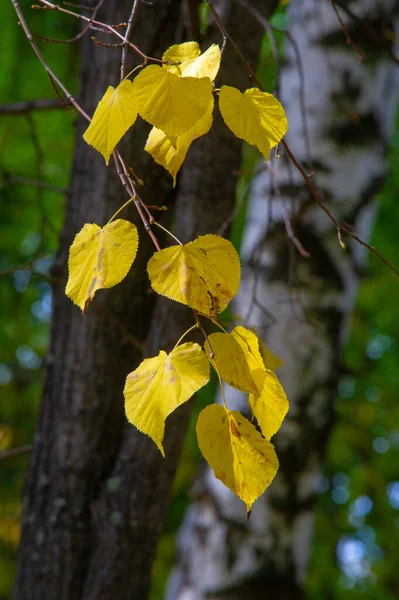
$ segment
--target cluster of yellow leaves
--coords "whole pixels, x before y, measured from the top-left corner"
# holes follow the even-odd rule
[[[260,343],[254,332],[238,325],[231,333],[212,333],[204,350],[196,343],[179,344],[168,354],[162,350],[157,357],[146,359],[127,377],[124,391],[126,414],[129,421],[154,441],[162,454],[166,418],[210,380],[210,363],[227,384],[248,394],[248,402],[260,431],[241,414],[216,404],[207,407],[200,414],[197,425],[198,443],[203,454],[218,478],[244,501],[249,512],[254,501],[272,481],[278,469],[278,460],[270,439],[280,427],[288,409],[288,400],[273,370],[279,366],[279,359]],[[220,111],[226,124],[236,136],[257,147],[267,160],[272,147],[276,146],[285,134],[288,126],[283,107],[273,96],[253,88],[242,92],[227,85],[216,91],[213,84],[219,70],[221,57],[219,46],[213,45],[202,55],[196,41],[170,47],[164,54],[162,66],[152,65],[142,69],[133,82],[125,78],[116,89],[110,86],[99,103],[84,139],[102,154],[107,164],[116,145],[136,120],[138,115],[153,126],[144,149],[172,175],[174,181],[192,142],[209,131],[212,125],[214,104],[213,93],[218,91]],[[147,269],[152,287],[158,293],[185,305],[214,322],[237,293],[240,285],[240,260],[232,244],[219,236],[208,233],[186,244],[179,244],[155,252],[148,263]],[[122,281],[130,269],[138,249],[138,234],[135,225],[123,219],[112,220],[106,225],[85,224],[72,243],[69,256],[69,276],[65,292],[85,313],[97,290],[111,287]]]
[[[143,69],[132,82],[126,78],[116,89],[110,86],[99,103],[90,125],[84,135],[84,139],[102,154],[108,164],[110,156],[117,143],[134,123],[139,115],[153,126],[144,149],[172,175],[174,184],[179,170],[193,141],[208,132],[212,125],[214,104],[212,83],[216,78],[220,65],[221,57],[219,47],[214,44],[202,55],[197,42],[186,42],[169,48],[163,55],[163,66],[151,65]],[[272,95],[253,88],[243,94],[233,87],[223,86],[220,90],[219,103],[222,116],[226,124],[237,137],[258,148],[267,161],[270,149],[277,145],[287,131],[288,125],[283,107]]]

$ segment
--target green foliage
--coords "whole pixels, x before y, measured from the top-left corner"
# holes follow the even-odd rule
[[[48,341],[48,331],[51,306],[51,290],[48,278],[49,269],[58,244],[58,236],[64,215],[64,194],[13,181],[19,178],[44,181],[61,189],[68,188],[74,136],[75,116],[64,108],[60,110],[35,112],[18,116],[0,115],[0,307],[0,450],[32,443],[41,391],[41,369]],[[11,2],[0,2],[0,20],[2,24],[0,43],[1,66],[0,73],[0,95],[2,104],[45,98],[54,98],[54,91],[48,78],[21,32]],[[28,457],[28,453],[3,460],[0,464],[0,600],[9,599],[14,576],[14,564],[20,529],[21,493]],[[50,60],[75,94],[79,60],[76,47],[53,45]],[[75,27],[61,22],[60,14],[51,18],[51,29],[47,27],[48,15],[31,11],[30,22],[33,30],[45,36],[54,35],[54,24],[64,37],[76,35]],[[23,0],[20,6],[27,8],[32,4],[27,0]],[[14,270],[29,263],[25,270]]]
[[[396,300],[399,296],[399,281],[381,262],[370,256],[368,272],[360,288],[352,321],[351,335],[345,354],[346,374],[342,376],[339,386],[339,395],[335,404],[337,423],[330,438],[317,515],[315,537],[308,583],[308,596],[310,600],[326,597],[336,600],[395,600],[399,586],[399,563],[397,549],[399,538],[399,486],[394,486],[399,479],[399,411],[397,399],[399,395],[399,323],[397,317]],[[380,209],[371,243],[379,247],[384,256],[394,256],[398,246],[396,225],[392,215],[396,212],[399,175],[395,166],[399,159],[399,134],[395,133],[390,160],[391,168],[390,175],[380,199]],[[349,563],[350,551],[353,561]]]

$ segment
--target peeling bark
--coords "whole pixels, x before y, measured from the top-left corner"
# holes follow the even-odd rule
[[[244,505],[205,469],[195,484],[193,502],[189,508],[179,535],[179,561],[169,583],[167,600],[231,600],[275,598],[302,598],[310,549],[318,479],[329,434],[334,421],[332,406],[341,369],[341,357],[360,276],[365,267],[365,249],[347,238],[345,252],[338,243],[336,227],[315,204],[299,175],[284,157],[273,162],[254,180],[242,253],[244,265],[242,286],[234,310],[256,327],[273,351],[285,361],[278,374],[290,400],[290,411],[280,432],[273,438],[280,461],[280,471],[268,491],[255,503],[250,521],[246,521]],[[315,184],[324,202],[339,221],[350,224],[363,239],[368,239],[377,207],[377,194],[386,175],[385,156],[399,91],[399,72],[391,57],[392,49],[386,40],[374,41],[370,51],[361,24],[394,23],[396,7],[394,1],[372,2],[361,0],[350,2],[351,10],[361,18],[347,30],[365,56],[362,64],[352,46],[346,45],[344,34],[329,1],[292,0],[289,11],[291,37],[297,46],[304,67],[305,81],[301,81],[295,48],[287,42],[287,61],[281,73],[281,100],[286,110],[290,126],[287,140],[299,162],[315,169]],[[297,239],[312,257],[302,257],[287,236],[283,217],[288,215]],[[230,407],[248,411],[246,401],[239,392],[229,389],[228,402]]]

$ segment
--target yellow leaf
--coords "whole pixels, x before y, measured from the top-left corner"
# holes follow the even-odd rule
[[[205,115],[189,130],[176,138],[175,146],[162,130],[155,128],[152,129],[146,142],[145,150],[150,153],[155,161],[166,169],[173,176],[173,188],[176,183],[176,176],[185,158],[190,145],[194,140],[208,132],[212,124],[213,118],[212,114],[213,112],[214,102],[212,98],[209,108]]]
[[[262,437],[255,427],[237,411],[230,411],[219,405],[213,404],[205,408],[199,415],[196,428],[199,447],[204,457],[214,471],[215,476],[222,481],[225,485],[245,502],[248,511],[250,511],[253,503],[263,492],[273,479],[278,469],[278,460],[273,445]]]
[[[214,359],[221,378],[227,383],[233,387],[244,392],[256,394],[258,390],[254,381],[245,355],[240,345],[233,335],[226,333],[218,333],[210,334],[209,341],[215,354]],[[204,345],[208,358],[210,353],[208,345]]]
[[[165,420],[169,415],[209,381],[209,362],[198,344],[189,342],[181,345],[174,349],[169,355],[162,350],[157,357],[146,359],[140,364],[138,368],[127,376],[124,390],[126,415],[129,421],[141,431],[153,439],[163,456],[165,456],[162,443],[164,438]]]
[[[242,326],[237,326],[232,332],[232,336],[240,346],[245,355],[249,368],[252,374],[260,369],[264,370],[265,368],[262,357],[259,350],[259,341],[257,335],[252,331],[247,329]]]
[[[135,122],[137,117],[137,112],[134,101],[133,86],[132,81],[124,80],[116,89],[109,86],[105,94],[99,103],[88,128],[83,135],[85,141],[102,154],[107,164],[109,163],[109,158],[115,147],[122,137]]]
[[[69,276],[66,288],[66,295],[85,312],[89,303],[98,289],[109,288],[121,282],[127,274],[135,258],[138,247],[138,235],[136,226],[126,220],[118,219],[108,224],[102,228],[95,224],[85,224],[81,231],[77,234],[71,246],[69,256]]]
[[[286,395],[276,375],[270,370],[266,369],[263,360],[259,347],[259,340],[255,333],[239,325],[233,330],[232,335],[240,345],[245,355],[252,379],[257,388],[257,393],[249,393],[249,403],[263,434],[266,439],[270,439],[279,429],[289,408],[289,403]]]
[[[171,138],[176,138],[194,126],[207,112],[212,101],[212,85],[209,78],[198,79],[190,77],[181,78],[156,65],[151,65],[142,70],[133,83],[135,98],[135,105],[140,116],[154,126],[161,130]]]
[[[237,326],[230,334],[215,333],[209,336],[210,343],[215,353],[215,361],[221,377],[231,386],[242,391],[249,393],[249,404],[265,438],[270,439],[281,426],[289,407],[288,400],[284,391],[275,374],[271,371],[266,369],[259,348],[259,341],[255,333],[241,326]],[[205,347],[208,356],[210,351]]]
[[[270,350],[269,347],[264,344],[262,340],[259,339],[259,348],[266,368],[275,371],[284,364],[284,361]]]
[[[228,240],[213,234],[208,234],[184,245],[176,245],[154,253],[148,264],[147,268],[152,287],[158,293],[192,308],[207,316],[214,317],[225,308],[238,291],[240,280],[240,262],[239,257],[233,245]]]
[[[197,77],[195,78],[209,77],[212,82],[214,80],[219,70],[221,58],[219,45],[213,44],[201,55],[200,47],[197,42],[187,42],[185,43],[172,46],[164,53],[162,60],[171,63],[181,63],[178,65],[171,64],[162,66],[170,72],[181,77]]]
[[[277,145],[288,129],[288,125],[284,109],[278,100],[272,95],[261,91],[256,88],[249,89],[243,94],[238,90],[229,86],[223,86],[220,91],[219,98],[220,111],[226,124],[237,137],[258,148],[267,161],[269,157],[270,149]]]
[[[254,415],[259,423],[262,433],[266,439],[270,439],[280,428],[289,408],[289,403],[286,395],[276,375],[271,370],[258,370],[253,376],[258,388],[258,394],[249,394],[249,403]]]

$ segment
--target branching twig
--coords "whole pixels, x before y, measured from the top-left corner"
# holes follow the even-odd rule
[[[130,35],[132,30],[134,18],[136,14],[139,3],[140,0],[134,0],[132,8],[128,21],[128,23],[124,38],[122,49],[120,79],[121,82],[124,78],[126,73],[127,53],[129,44],[128,45]]]
[[[324,205],[312,183],[309,176],[299,163],[290,149],[284,138],[281,143],[285,149],[290,159],[303,178],[305,183],[313,198],[319,206],[327,215],[337,228],[343,231],[350,236],[360,244],[365,247],[373,253],[397,275],[399,276],[399,271],[388,261],[372,246],[366,243],[348,228],[337,221],[328,208]],[[236,44],[229,35],[216,10],[212,5],[211,0],[206,1],[215,19],[217,25],[222,34],[224,39],[227,39],[238,57],[242,63],[244,68],[250,77],[261,91],[265,91],[260,83],[251,67],[241,52]]]
[[[121,39],[123,43],[127,45],[143,58],[144,62],[151,61],[162,64],[162,60],[150,57],[145,54],[135,45],[126,39],[124,35],[120,34],[115,28],[105,23],[100,22],[94,19],[89,18],[64,8],[58,5],[56,5],[46,0],[39,0],[42,6],[49,10],[53,10],[61,12],[69,15],[81,20],[104,28],[112,33],[120,39]],[[16,3],[16,0],[12,0],[13,4]]]

